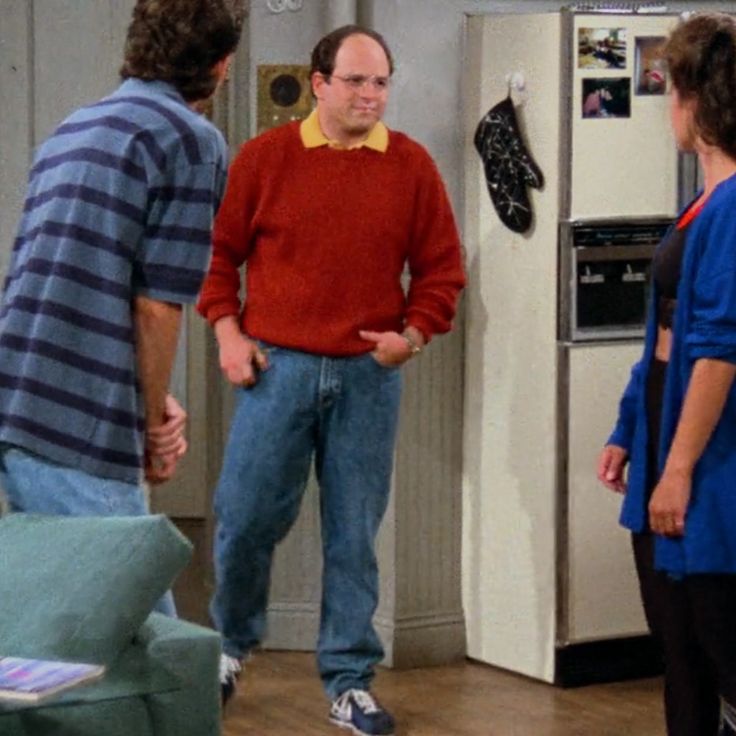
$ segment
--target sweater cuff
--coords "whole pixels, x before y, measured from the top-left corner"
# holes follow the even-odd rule
[[[411,326],[421,333],[424,341],[424,345],[429,344],[433,334],[432,328],[428,321],[423,320],[419,315],[415,314],[405,320],[404,328]]]
[[[218,304],[210,307],[205,311],[200,311],[200,312],[210,325],[214,327],[215,323],[224,317],[231,316],[238,318],[238,310],[227,304]]]

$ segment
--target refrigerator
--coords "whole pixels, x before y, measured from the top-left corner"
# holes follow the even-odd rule
[[[464,230],[469,278],[466,296],[466,345],[463,510],[463,593],[470,657],[550,682],[578,684],[647,673],[656,665],[640,602],[628,533],[617,524],[621,498],[596,482],[596,460],[615,422],[618,401],[641,350],[650,261],[657,242],[695,186],[693,164],[679,156],[670,132],[666,73],[661,57],[661,43],[679,18],[658,6],[585,4],[554,13],[476,15],[467,18],[464,70],[465,172]],[[510,95],[526,148],[545,175],[544,188],[529,191],[534,223],[524,234],[506,229],[494,208],[473,138],[477,125],[491,107]]]

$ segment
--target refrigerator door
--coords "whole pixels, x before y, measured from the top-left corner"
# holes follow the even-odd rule
[[[563,199],[562,218],[577,218],[620,216],[674,215],[677,207],[677,152],[669,125],[668,95],[663,93],[663,84],[653,94],[645,83],[658,38],[664,39],[677,20],[675,15],[655,15],[563,14],[568,29],[563,35],[569,45],[567,57],[570,68],[564,74],[570,85],[566,92],[566,107],[570,116],[569,135],[570,176],[565,185],[567,196]],[[610,65],[588,52],[592,45],[607,43],[606,30],[611,38],[618,38],[617,53]]]
[[[594,477],[597,458],[615,422],[619,398],[628,380],[631,368],[641,355],[642,343],[631,342],[568,346],[569,387],[567,429],[567,484],[566,584],[561,603],[566,614],[561,620],[559,645],[644,634],[647,630],[639,595],[638,586],[628,533],[618,525],[621,496],[607,489]]]

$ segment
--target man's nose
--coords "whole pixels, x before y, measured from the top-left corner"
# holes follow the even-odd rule
[[[377,86],[372,79],[366,79],[363,83],[359,89],[359,94],[364,97],[374,98],[379,95],[379,90]]]

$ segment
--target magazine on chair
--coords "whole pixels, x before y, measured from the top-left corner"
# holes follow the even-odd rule
[[[13,657],[0,657],[0,701],[33,703],[45,699],[68,689],[99,679],[105,672],[105,666],[73,662],[32,659]]]

